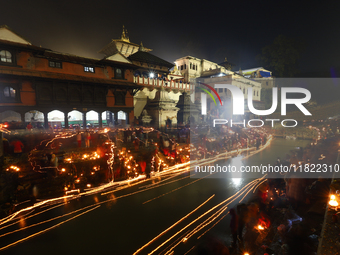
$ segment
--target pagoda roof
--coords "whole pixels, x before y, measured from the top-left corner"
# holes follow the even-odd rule
[[[14,42],[22,44],[32,45],[32,43],[24,37],[20,35],[13,30],[9,27],[6,25],[0,25],[0,30],[5,31],[7,31],[7,38],[8,36],[12,39],[8,40],[9,41]],[[14,37],[12,36],[10,35],[14,35]],[[6,32],[4,33],[6,34]],[[4,36],[6,37],[6,35]],[[0,37],[1,39],[1,35]],[[6,40],[5,38],[4,40]]]
[[[139,51],[133,54],[128,57],[131,61],[135,61],[144,62],[157,65],[164,66],[171,68],[175,65],[171,63],[156,56],[148,52],[143,51]]]
[[[45,50],[42,55],[44,57],[51,59],[80,64],[88,64],[96,66],[100,66],[105,65],[111,66],[113,65],[118,66],[116,65],[127,67],[132,69],[136,69],[139,68],[135,65],[128,63],[105,59],[101,59],[89,58],[79,56],[71,54],[63,53],[58,52],[49,50]]]

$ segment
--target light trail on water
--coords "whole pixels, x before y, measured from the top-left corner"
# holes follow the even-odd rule
[[[76,218],[96,209],[100,207],[99,205],[94,208],[88,210],[75,216],[71,218],[54,225],[53,226],[43,230],[35,233],[31,235],[24,238],[20,239],[17,241],[9,244],[5,246],[0,248],[0,251],[4,250],[16,245],[32,238],[39,235],[47,232],[59,226]]]
[[[214,210],[224,204],[230,200],[232,200],[228,205],[248,190],[248,188],[252,188],[263,178],[259,178],[259,179],[254,180],[246,185],[242,189],[232,196],[221,202],[208,210],[200,216],[188,224],[165,241],[157,247],[150,253],[148,254],[153,254],[168,242],[183,231],[202,218],[206,215]],[[147,246],[151,244],[155,238],[142,247],[135,252],[134,255],[137,254],[143,249]],[[224,210],[225,211],[227,207],[227,205]]]
[[[62,218],[67,216],[92,207],[96,205],[95,204],[93,205],[87,206],[83,208],[73,211],[72,212],[61,215],[47,220],[34,224],[24,227],[21,228],[10,232],[8,232],[4,234],[0,235],[0,238],[8,235],[11,234],[27,229],[33,227],[49,222],[53,221],[57,219]]]

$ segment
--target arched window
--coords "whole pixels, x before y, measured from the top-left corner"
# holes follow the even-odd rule
[[[123,79],[124,78],[123,75],[123,70],[119,68],[115,68],[115,78],[118,79]]]
[[[11,87],[5,87],[4,90],[4,97],[7,98],[15,98],[16,96],[16,90]]]
[[[259,96],[259,92],[257,90],[257,96]]]
[[[3,50],[1,50],[0,53],[0,60],[1,62],[12,63],[12,55],[9,51]]]

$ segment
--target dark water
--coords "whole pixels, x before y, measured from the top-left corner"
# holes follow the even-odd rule
[[[0,248],[19,240],[23,241],[0,252],[2,254],[131,254],[193,210],[214,194],[213,198],[138,254],[147,254],[183,228],[189,226],[152,254],[159,254],[173,243],[174,244],[183,238],[183,234],[197,226],[197,222],[191,223],[214,206],[233,195],[251,180],[246,178],[238,179],[199,179],[189,178],[188,172],[171,179],[157,178],[105,195],[97,194],[80,198],[49,211],[28,219],[23,218],[16,224],[4,229],[0,229],[0,235],[56,217],[90,206],[80,211],[0,238]],[[274,163],[278,156],[283,157],[291,150],[299,146],[305,146],[310,141],[299,141],[275,139],[269,147],[246,160],[246,164]],[[227,244],[230,243],[229,223],[230,219],[228,215],[207,233]],[[213,225],[213,223],[192,237],[188,242],[179,244],[175,250],[175,254],[183,254],[197,243],[197,237]],[[79,214],[89,209],[93,209],[97,204],[99,207],[82,215]],[[158,186],[151,188],[150,184],[159,182]],[[27,240],[21,240],[31,235],[37,235]],[[48,208],[36,209],[32,214]],[[47,230],[51,230],[39,234],[40,231]],[[236,201],[227,208],[234,206]],[[112,199],[108,202],[104,202],[108,199]],[[70,219],[78,215],[80,217]],[[194,251],[188,254],[195,254]]]

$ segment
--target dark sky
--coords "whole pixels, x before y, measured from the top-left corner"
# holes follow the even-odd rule
[[[244,69],[259,66],[256,57],[261,52],[261,48],[272,43],[273,39],[280,34],[300,39],[307,43],[307,47],[302,57],[300,68],[303,73],[309,72],[330,74],[331,67],[340,76],[340,28],[339,3],[322,1],[283,1],[279,0],[263,1],[178,1],[118,0],[30,0],[12,0],[1,2],[0,25],[5,24],[21,35],[30,40],[33,44],[58,51],[76,54],[81,56],[102,58],[97,52],[112,39],[118,39],[122,33],[122,24],[127,28],[130,41],[137,43],[143,42],[144,46],[154,49],[152,53],[171,62],[180,57],[190,55],[220,63],[227,57],[229,61]]]

